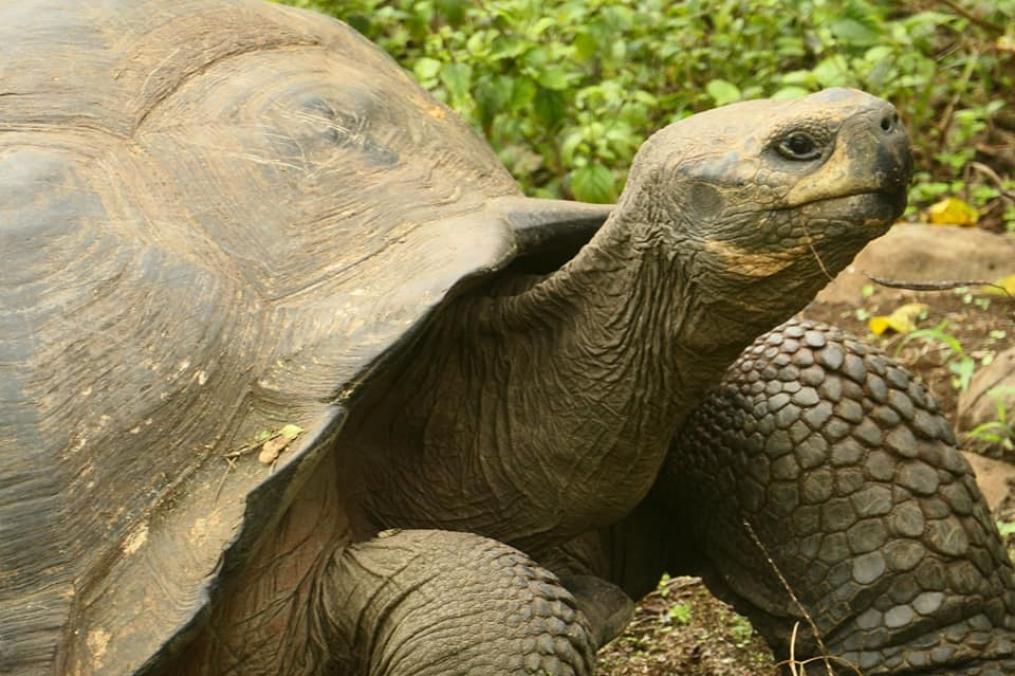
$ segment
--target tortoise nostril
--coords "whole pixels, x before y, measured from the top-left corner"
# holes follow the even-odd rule
[[[885,132],[891,132],[894,130],[899,129],[901,124],[899,114],[893,107],[890,107],[884,111],[880,121],[880,127]]]

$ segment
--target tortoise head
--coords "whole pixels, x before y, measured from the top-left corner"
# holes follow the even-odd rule
[[[724,296],[746,285],[761,294],[766,286],[761,280],[780,280],[769,292],[805,291],[797,286],[810,279],[804,303],[826,278],[846,265],[866,242],[884,233],[903,211],[912,164],[907,135],[894,108],[885,101],[856,90],[831,89],[799,99],[783,101],[761,100],[739,103],[692,116],[658,131],[638,152],[620,208],[673,243],[677,252],[690,249],[698,260],[694,267],[707,266],[708,275],[699,275],[701,284]]]

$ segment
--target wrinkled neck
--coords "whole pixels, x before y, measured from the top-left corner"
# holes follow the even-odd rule
[[[650,408],[664,407],[666,415],[673,420],[701,389],[714,385],[727,367],[754,338],[790,316],[797,309],[786,306],[800,295],[794,293],[757,306],[744,289],[731,288],[727,271],[708,267],[715,262],[702,252],[703,242],[686,237],[681,239],[661,226],[625,221],[623,214],[615,214],[580,253],[558,271],[497,307],[505,331],[528,331],[534,326],[547,328],[553,335],[552,354],[564,354],[576,366],[571,390],[587,386],[597,390],[616,389],[622,397],[651,397],[654,403]],[[662,425],[670,429],[675,422]]]
[[[674,242],[672,233],[615,215],[572,260],[546,278],[504,279],[496,287],[466,295],[449,305],[406,358],[404,369],[392,369],[358,408],[359,416],[344,444],[355,449],[363,473],[342,492],[364,502],[368,522],[378,528],[440,528],[481,533],[536,554],[579,534],[616,522],[639,503],[651,488],[677,426],[756,334],[756,328],[730,325],[715,333],[707,283],[716,274],[701,263],[708,260],[699,241]],[[781,314],[771,317],[772,326],[786,317]]]
[[[645,228],[636,228],[614,216],[574,259],[504,307],[505,316],[519,318],[523,327],[534,322],[547,328],[548,354],[554,354],[562,392],[582,393],[604,402],[603,413],[617,411],[616,427],[638,436],[656,438],[667,433],[673,423],[664,423],[681,403],[686,367],[678,340],[689,316],[688,293],[689,281],[682,259]]]
[[[580,505],[575,515],[562,514],[559,527],[566,535],[609,524],[634,507],[651,487],[676,427],[755,335],[748,329],[703,337],[701,317],[709,309],[702,303],[696,267],[698,244],[690,241],[676,244],[657,228],[629,222],[615,215],[577,256],[560,269],[518,294],[498,297],[483,306],[480,324],[497,337],[504,354],[497,356],[512,363],[499,392],[506,393],[509,419],[516,421],[515,431],[497,445],[499,460],[518,489],[533,503],[547,502],[547,494],[567,501],[548,505],[557,513]]]

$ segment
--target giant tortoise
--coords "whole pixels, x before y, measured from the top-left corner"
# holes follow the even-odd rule
[[[826,652],[875,673],[987,673],[1012,657],[1012,574],[971,476],[924,391],[881,357],[829,328],[792,323],[770,333],[902,212],[910,166],[907,138],[891,105],[859,91],[833,89],[794,101],[750,101],[695,116],[659,131],[640,149],[616,208],[526,199],[486,145],[377,49],[338,21],[257,0],[21,0],[0,4],[0,626],[0,671],[28,674],[591,674],[596,648],[623,628],[631,603],[663,571],[694,570],[751,617],[782,652],[798,619],[796,656]]]

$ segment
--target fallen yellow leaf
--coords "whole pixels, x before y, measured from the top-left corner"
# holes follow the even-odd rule
[[[868,328],[874,335],[879,336],[881,335],[890,328],[889,317],[882,315],[871,317],[868,321]]]
[[[954,197],[948,197],[930,206],[927,210],[928,219],[932,224],[969,226],[977,224],[979,214],[976,209],[961,199]]]
[[[1010,274],[995,281],[993,286],[985,286],[981,287],[981,293],[990,295],[1015,296],[1015,274]]]
[[[917,328],[917,321],[922,313],[928,309],[928,305],[921,303],[911,303],[900,306],[889,315],[880,315],[871,317],[868,321],[868,328],[875,335],[880,336],[890,329],[896,333],[903,334],[911,332]]]

